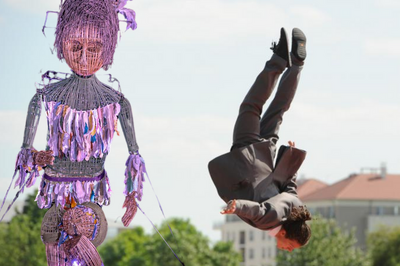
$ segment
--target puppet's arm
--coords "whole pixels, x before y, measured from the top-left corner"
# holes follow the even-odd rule
[[[124,193],[126,197],[123,207],[126,207],[127,209],[122,219],[124,226],[128,226],[134,217],[137,207],[136,200],[141,201],[143,190],[144,175],[147,174],[144,161],[138,151],[139,148],[136,142],[136,139],[132,112],[130,103],[125,97],[120,101],[121,109],[119,117],[128,148],[130,154],[126,162],[125,179],[125,186]]]
[[[34,160],[34,156],[37,151],[32,147],[33,143],[36,133],[39,122],[41,111],[41,95],[37,92],[33,97],[29,104],[24,134],[23,143],[21,150],[18,154],[15,166],[15,175],[18,171],[18,178],[15,184],[15,187],[19,186],[19,188],[23,190],[24,185],[28,187],[32,186],[35,182],[38,175],[39,167],[35,164]],[[27,178],[28,173],[29,177]]]

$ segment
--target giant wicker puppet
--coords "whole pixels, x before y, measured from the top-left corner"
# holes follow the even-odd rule
[[[123,94],[100,82],[94,74],[101,68],[106,69],[112,64],[119,31],[118,12],[125,16],[128,28],[136,29],[135,12],[124,7],[128,0],[65,0],[61,2],[56,31],[55,46],[59,60],[64,59],[73,72],[69,77],[49,84],[37,90],[29,105],[22,148],[17,157],[14,177],[18,177],[14,186],[20,187],[17,195],[27,187],[31,187],[40,175],[39,171],[43,170],[36,200],[39,208],[48,208],[42,223],[41,233],[46,249],[48,265],[88,265],[99,266],[103,264],[96,248],[104,240],[107,230],[107,222],[101,207],[110,203],[110,184],[104,165],[114,133],[118,133],[117,124],[119,119],[126,140],[129,152],[125,173],[125,200],[124,205],[127,209],[122,219],[124,226],[129,225],[137,210],[136,200],[140,201],[142,197],[144,176],[146,172],[144,162],[138,152],[130,103]],[[48,125],[47,146],[45,151],[37,151],[32,147],[40,116],[42,105],[45,109]]]

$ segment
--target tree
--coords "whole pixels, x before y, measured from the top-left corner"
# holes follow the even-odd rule
[[[231,243],[218,242],[213,248],[210,248],[210,241],[187,220],[176,218],[168,221],[175,235],[171,235],[167,222],[164,222],[158,229],[179,257],[186,265],[195,266],[239,266],[241,259],[240,255],[233,248]],[[105,265],[133,265],[156,266],[177,266],[179,263],[171,251],[156,231],[150,235],[145,235],[141,227],[120,234],[114,239],[107,242],[104,246],[100,248],[100,253],[103,259]]]
[[[225,242],[219,241],[221,242],[217,242],[213,248],[212,257],[211,255],[212,265],[215,266],[235,266],[240,265],[242,258],[240,254],[238,252],[234,251],[233,244],[232,242]]]
[[[312,221],[311,226],[312,232],[312,236],[309,243],[305,246],[290,253],[286,251],[279,251],[277,258],[277,266],[288,266],[292,265],[301,266],[317,266],[321,265],[328,266],[369,266],[370,262],[368,258],[360,249],[355,247],[356,239],[353,232],[348,234],[341,231],[335,221],[323,219],[319,217]]]
[[[0,265],[17,266],[23,265],[26,266],[43,266],[47,265],[45,250],[45,245],[42,243],[40,235],[41,221],[46,210],[40,210],[37,206],[34,200],[36,194],[28,195],[28,196],[24,203],[23,212],[13,217],[9,224],[0,224]]]
[[[381,265],[390,266],[400,266],[400,227],[384,227],[382,226],[376,231],[368,235],[368,247],[371,257],[372,262],[372,266],[383,266]]]
[[[107,242],[99,247],[99,252],[102,258],[104,265],[112,265],[119,266],[132,265],[151,266],[150,261],[150,255],[148,251],[148,247],[150,239],[150,236],[146,235],[142,227],[137,227],[130,230],[126,230],[119,234],[114,239]]]

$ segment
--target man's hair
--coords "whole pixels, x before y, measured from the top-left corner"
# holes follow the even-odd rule
[[[66,39],[75,34],[77,30],[83,30],[87,27],[96,28],[102,40],[103,47],[102,51],[103,65],[103,69],[108,69],[108,66],[112,64],[115,48],[117,43],[119,27],[119,23],[116,10],[111,0],[65,0],[61,7],[58,19],[55,35],[56,35],[55,44],[54,44],[57,51],[57,55],[60,60],[64,58],[63,43]]]
[[[286,233],[285,237],[292,240],[295,240],[302,246],[307,244],[311,236],[311,230],[310,226],[305,222],[312,219],[312,218],[310,213],[304,205],[299,207],[293,207],[293,208],[286,222],[281,226],[285,229]]]

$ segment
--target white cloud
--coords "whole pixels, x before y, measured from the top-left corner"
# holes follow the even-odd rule
[[[356,137],[362,140],[370,140],[380,138],[384,135],[386,139],[394,139],[398,138],[398,133],[400,129],[400,119],[392,119],[400,116],[400,106],[378,103],[371,101],[362,101],[350,107],[337,106],[336,108],[320,106],[313,106],[301,104],[296,104],[294,108],[290,111],[290,118],[293,122],[289,122],[285,123],[285,127],[296,127],[296,132],[301,132],[313,138],[324,139],[330,139],[333,135],[335,139],[347,139]],[[312,126],[312,130],[308,127],[297,127],[294,121],[303,121]]]
[[[288,27],[294,23],[298,26],[299,22],[310,30],[314,27],[321,27],[326,22],[330,20],[326,14],[316,8],[299,6],[291,9],[290,12],[276,5],[266,1],[230,1],[212,0],[196,1],[172,0],[170,1],[156,1],[136,2],[134,8],[137,13],[137,18],[139,27],[137,31],[143,31],[147,38],[159,40],[168,40],[172,42],[183,42],[196,41],[200,42],[217,41],[226,41],[224,42],[243,40],[252,36],[276,36],[280,26]]]
[[[400,2],[397,0],[376,0],[375,3],[378,7],[393,8],[400,8]]]
[[[46,0],[35,0],[35,2],[28,0],[4,0],[6,4],[16,9],[25,11],[26,12],[38,14],[45,14],[46,11],[58,11],[59,7],[60,1],[54,0],[50,1]]]
[[[285,20],[285,13],[281,10],[273,5],[268,3],[252,1],[237,1],[233,2],[209,0],[199,1],[170,0],[172,1],[154,1],[141,3],[137,2],[134,8],[137,13],[137,17],[140,29],[148,34],[149,38],[162,39],[167,39],[178,42],[193,41],[204,41],[224,39],[233,36],[243,37],[257,33],[267,34],[271,29],[276,30],[275,22],[279,25]]]
[[[391,57],[396,56],[396,57],[400,56],[400,50],[398,49],[400,46],[400,39],[398,38],[383,38],[381,39],[370,39],[365,41],[364,48],[366,53],[370,55],[385,56],[389,56]]]
[[[315,25],[321,26],[330,21],[331,21],[331,17],[327,14],[325,13],[321,10],[314,7],[306,6],[296,6],[290,9],[290,13],[292,14],[291,18],[292,17],[294,16],[294,20],[297,20],[297,23],[308,27],[317,26]]]

